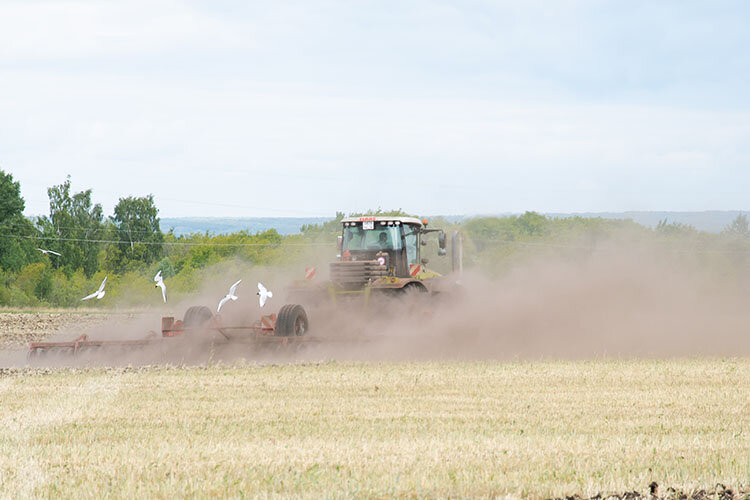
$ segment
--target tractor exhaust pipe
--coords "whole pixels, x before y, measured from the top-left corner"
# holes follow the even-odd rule
[[[463,270],[463,244],[462,237],[458,231],[454,231],[451,240],[451,247],[452,269],[454,273],[461,273]]]

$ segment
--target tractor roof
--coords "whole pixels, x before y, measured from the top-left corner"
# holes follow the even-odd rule
[[[353,217],[347,217],[342,220],[342,223],[346,223],[368,221],[373,221],[377,222],[384,221],[386,222],[391,221],[397,221],[403,224],[411,224],[420,226],[423,226],[423,222],[419,219],[414,217],[388,216],[357,216]]]

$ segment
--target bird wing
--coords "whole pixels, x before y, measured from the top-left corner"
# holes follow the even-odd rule
[[[61,254],[57,252],[49,250],[48,251],[48,252],[57,256],[61,256]]]
[[[105,286],[106,280],[107,282],[107,278],[106,275],[100,286],[97,292],[97,293],[103,291],[103,290]]]
[[[97,291],[81,299],[81,301],[83,301],[88,300],[97,296],[99,292]]]
[[[236,288],[240,283],[242,280],[240,279],[231,286],[229,291],[229,295],[234,295],[235,293]]]
[[[166,286],[162,280],[160,280],[158,284],[162,291],[163,299],[164,303],[168,302],[167,301],[166,294]]]
[[[43,253],[44,253],[47,251],[41,248],[38,248],[36,249]]]
[[[161,274],[161,270],[159,270],[157,274],[156,276],[155,274],[154,280],[155,282],[159,282],[162,279]]]
[[[269,298],[273,297],[273,293],[268,290],[259,281],[258,286],[259,291],[258,293],[259,297],[259,301],[260,307],[263,307]]]
[[[219,303],[217,310],[217,313],[220,312],[221,307],[231,298],[229,296],[225,296]]]

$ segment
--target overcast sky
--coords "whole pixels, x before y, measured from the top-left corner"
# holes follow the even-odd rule
[[[531,210],[548,211],[750,209],[750,3],[739,1],[407,1],[314,1],[286,2],[133,0],[116,2],[0,0],[0,167],[20,181],[28,215],[48,213],[47,188],[71,175],[74,191],[91,188],[108,215],[120,196],[154,194],[162,216],[307,216],[380,207],[424,214],[473,214]]]

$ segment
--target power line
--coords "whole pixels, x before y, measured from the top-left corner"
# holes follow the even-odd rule
[[[142,233],[147,234],[155,234],[155,231],[141,230],[129,230],[116,228],[88,228],[65,226],[56,226],[52,225],[52,228],[56,230],[69,230],[82,232],[89,233],[112,232]],[[167,233],[161,233],[164,234],[169,234]]]
[[[193,242],[187,241],[165,242],[140,241],[63,237],[22,235],[14,234],[2,234],[1,236],[18,239],[26,239],[42,241],[65,241],[87,243],[116,244],[130,245],[132,244],[153,245],[169,247],[193,247],[198,246],[221,247],[278,247],[282,246],[305,247],[333,247],[334,243],[307,242],[303,243],[284,242],[262,243],[231,243],[209,242]],[[517,246],[547,248],[555,248],[579,250],[589,252],[606,250],[595,246],[578,245],[559,243],[519,241],[503,239],[492,239],[467,237],[465,241],[480,244],[490,244],[502,246]],[[723,249],[691,249],[687,250],[671,248],[667,250],[675,253],[696,254],[750,254],[750,249],[727,250]],[[666,247],[670,242],[652,242]]]
[[[280,242],[272,243],[227,243],[205,242],[153,242],[141,241],[113,240],[74,238],[63,238],[39,236],[19,235],[4,234],[0,236],[8,238],[50,241],[64,241],[94,243],[113,244],[136,244],[166,246],[207,246],[230,247],[243,247],[296,246],[302,247],[315,246],[334,246],[334,243],[315,243],[317,242],[301,243]]]
[[[229,243],[207,242],[157,242],[95,239],[75,238],[62,238],[39,236],[17,235],[6,234],[1,236],[8,238],[25,239],[45,241],[66,241],[88,243],[119,244],[128,245],[132,244],[155,245],[170,247],[194,247],[198,246],[221,247],[280,247],[284,246],[301,247],[334,247],[334,243],[307,242],[303,243],[286,242],[262,243]],[[588,252],[607,250],[593,246],[573,245],[542,242],[528,242],[501,240],[491,240],[485,239],[473,240],[467,237],[467,241],[478,243],[487,243],[500,244],[497,246],[520,246],[542,248],[555,248],[579,250]],[[665,249],[674,253],[695,254],[750,254],[750,250],[694,249],[689,250],[677,249]]]
[[[50,223],[50,226],[57,230],[63,229],[90,232],[119,232],[119,231],[131,233],[135,233],[154,234],[154,231],[144,230],[133,230],[116,227],[88,228],[85,229],[79,226],[58,226]],[[201,234],[205,231],[196,231],[192,233],[183,233],[186,234],[194,234],[198,233]],[[42,226],[35,221],[31,221],[38,226]],[[163,234],[168,234],[169,231],[165,232],[160,228]],[[329,220],[336,220],[333,217]],[[275,228],[270,228],[267,230],[274,229]]]
[[[553,243],[543,242],[528,242],[508,240],[501,240],[479,239],[465,238],[465,241],[475,243],[499,243],[502,245],[511,246],[516,245],[521,246],[543,248],[557,248],[579,250],[590,252],[597,251],[608,251],[608,249],[603,247]],[[704,249],[685,249],[669,248],[669,242],[652,242],[652,244],[656,244],[662,247],[662,250],[669,251],[676,253],[695,254],[750,254],[750,248],[742,250]]]
[[[120,232],[133,233],[154,234],[156,231],[142,230],[136,230],[124,229],[116,227],[106,228],[108,227],[100,228],[84,228],[72,226],[61,226],[51,225],[52,228],[56,230],[73,230],[87,232]],[[202,231],[196,231],[193,233],[185,233],[188,234],[195,234],[197,233],[202,234]],[[160,230],[164,234],[169,234],[168,230],[166,233]]]

